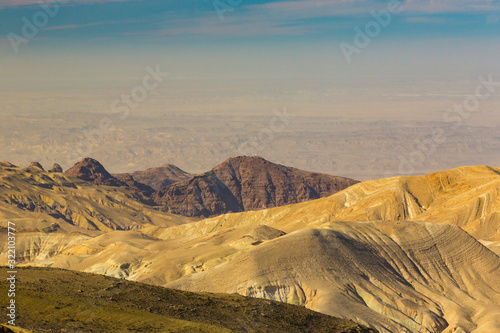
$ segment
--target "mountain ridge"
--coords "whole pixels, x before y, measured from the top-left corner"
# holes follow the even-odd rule
[[[135,171],[131,173],[132,177],[137,181],[144,184],[149,186],[157,191],[164,187],[180,181],[187,180],[194,175],[187,172],[172,164],[163,164],[162,166],[147,169],[143,171]]]
[[[153,198],[156,203],[166,207],[171,212],[193,217],[207,217],[232,212],[237,212],[275,207],[316,199],[335,193],[359,182],[352,179],[305,171],[270,162],[260,157],[241,156],[228,159],[204,174],[194,176],[187,180],[175,183],[162,189],[154,194]]]
[[[18,232],[16,250],[22,265],[50,266],[102,274],[157,285],[167,285],[178,288],[232,292],[290,302],[373,325],[382,332],[447,332],[447,328],[465,332],[490,333],[500,328],[500,293],[498,245],[498,213],[500,209],[500,174],[498,169],[484,166],[458,168],[421,176],[396,177],[355,184],[326,198],[262,210],[226,214],[197,221],[187,219],[182,223],[168,223],[150,210],[146,215],[151,219],[146,223],[135,222],[137,211],[130,211],[125,215],[131,223],[128,228],[98,230],[91,234],[74,233],[64,225]],[[0,172],[0,185],[12,201],[29,192],[28,200],[37,200],[38,195],[49,197],[51,185],[58,194],[66,182],[72,197],[72,187],[90,192],[77,200],[99,199],[108,202],[99,192],[114,198],[113,205],[125,199],[123,189],[95,185],[64,174],[46,173],[36,168],[16,168],[3,163]],[[13,210],[0,200],[0,214]],[[5,244],[3,244],[0,260],[6,260]],[[234,169],[226,174],[239,178]],[[15,223],[27,223],[18,217]]]
[[[322,332],[326,330],[339,333],[369,333],[375,331],[348,320],[333,317],[292,305],[234,295],[186,292],[85,273],[68,271],[51,268],[18,268],[20,279],[16,281],[17,303],[17,317],[16,325],[38,332],[83,332],[228,332],[258,331],[275,332]],[[6,294],[8,287],[7,280],[0,282],[0,290]],[[8,268],[0,267],[3,276]],[[0,302],[4,306],[6,298],[2,298]]]

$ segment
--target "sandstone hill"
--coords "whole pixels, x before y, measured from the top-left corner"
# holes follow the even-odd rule
[[[0,162],[0,217],[1,225],[5,226],[8,221],[14,222],[20,230],[38,232],[53,232],[59,229],[63,231],[77,231],[86,234],[97,231],[125,230],[137,228],[147,225],[159,225],[168,226],[192,221],[187,218],[157,211],[139,202],[140,197],[133,191],[120,187],[98,186],[67,174],[46,172],[37,167],[21,168],[7,162]]]
[[[48,265],[102,274],[190,291],[207,291],[221,293],[234,293],[290,303],[334,316],[349,319],[384,332],[463,332],[488,333],[500,330],[500,258],[457,226],[431,223],[406,221],[354,222],[327,222],[319,224],[314,228],[302,228],[286,233],[272,226],[250,224],[213,226],[205,230],[202,221],[169,228],[151,227],[135,231],[115,231],[92,238],[64,240],[69,238],[57,232],[45,236],[30,234],[22,235],[18,247],[23,259],[33,259],[29,264]],[[36,243],[40,251],[37,256],[28,257],[30,243]],[[285,229],[293,230],[298,226],[288,225]],[[193,233],[201,229],[200,235]]]
[[[63,173],[63,169],[62,168],[59,164],[55,163],[54,163],[52,167],[49,171],[50,172],[52,172]]]
[[[498,223],[500,175],[497,169],[482,166],[458,168],[423,176],[389,178],[356,184],[327,198],[268,209],[223,215],[189,223],[167,223],[161,220],[135,224],[135,230],[105,228],[86,235],[68,232],[68,228],[38,229],[18,234],[17,252],[24,265],[49,266],[96,273],[152,284],[184,289],[234,293],[283,301],[369,325],[383,332],[500,332],[500,264],[498,255],[499,233]],[[34,168],[23,169],[4,164],[1,180],[2,193],[24,184],[12,197],[25,193],[45,191],[37,179],[49,174]],[[118,190],[85,183],[94,190],[92,198],[102,191]],[[84,189],[84,182],[66,175],[61,175]],[[5,243],[0,245],[0,260],[6,261]],[[64,196],[76,198],[75,192],[65,192]],[[4,214],[11,206],[0,210]]]
[[[267,242],[243,254],[232,257],[226,262],[206,271],[190,275],[167,285],[171,287],[185,290],[233,293],[297,304],[324,313],[354,320],[373,327],[382,332],[500,332],[500,258],[458,227],[447,225],[404,221],[400,222],[340,222],[328,224],[321,228],[300,230]]]
[[[337,192],[357,183],[357,181],[351,179],[304,171],[272,163],[260,157],[235,157],[227,160],[208,172],[174,184],[162,189],[153,196],[157,204],[167,207],[172,212],[181,215],[195,217],[199,216],[206,217],[218,215],[230,212],[237,212],[261,209],[302,202],[327,196]]]
[[[126,184],[120,181],[115,177],[110,174],[104,167],[101,163],[94,159],[90,158],[85,158],[77,163],[72,167],[64,172],[67,174],[79,178],[86,181],[91,182],[97,185],[116,186],[126,186]]]

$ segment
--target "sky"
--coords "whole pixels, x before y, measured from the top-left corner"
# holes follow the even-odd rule
[[[392,1],[369,0],[23,0],[0,0],[0,115],[30,115],[50,115],[62,112],[93,113],[107,115],[132,112],[138,118],[156,114],[217,115],[273,117],[273,109],[287,109],[296,116],[337,117],[357,121],[442,121],[444,112],[474,93],[481,77],[500,81],[500,0],[414,0]],[[473,125],[498,126],[500,122],[495,111],[500,107],[500,97],[496,94],[482,103],[479,112],[468,120]],[[75,131],[74,138],[58,138],[64,143],[78,137],[88,125],[68,123]],[[21,140],[25,131],[37,131],[20,122],[16,134]],[[141,100],[126,102],[123,98],[131,94]],[[169,73],[155,81],[153,72]],[[136,122],[132,125],[146,130],[144,123]],[[314,138],[315,128],[310,128],[307,137]],[[108,150],[117,148],[104,138]],[[6,145],[2,151],[7,153],[16,147]],[[60,117],[71,122],[72,117]],[[6,143],[11,139],[0,136]]]
[[[444,79],[456,76],[474,77],[483,72],[493,72],[498,69],[496,56],[499,50],[500,18],[500,1],[474,0],[416,0],[397,2],[373,0],[300,0],[293,1],[237,0],[65,0],[60,2],[42,0],[0,0],[0,72],[3,82],[20,80],[22,84],[39,80],[124,78],[142,75],[147,65],[162,64],[174,77],[203,79],[288,78],[306,78],[327,77],[338,81],[372,77],[436,77]],[[367,42],[356,45],[356,36],[367,29],[372,29]]]

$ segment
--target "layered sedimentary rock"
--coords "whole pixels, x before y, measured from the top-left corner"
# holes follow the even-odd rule
[[[351,319],[371,326],[382,332],[500,332],[500,258],[458,227],[447,225],[404,221],[400,222],[360,222],[330,223],[326,228],[301,230],[265,243],[212,269],[187,276],[168,285],[170,287],[194,291],[237,293],[248,296],[277,300],[299,305],[324,313]]]
[[[383,332],[495,332],[500,330],[500,259],[493,251],[498,251],[499,229],[498,225],[500,174],[497,169],[482,166],[464,167],[423,176],[389,178],[357,184],[326,198],[263,210],[221,215],[199,221],[187,220],[150,209],[136,201],[126,189],[95,185],[67,175],[47,173],[35,168],[18,168],[8,163],[1,163],[0,186],[1,190],[0,212],[5,220],[9,219],[26,228],[17,235],[17,251],[22,265],[37,265],[73,269],[188,290],[236,293],[302,305],[318,311],[368,324]],[[82,216],[64,223],[63,217],[50,215],[44,210],[53,205],[50,199]],[[109,226],[95,218],[97,210],[113,222]],[[6,261],[6,245],[2,244],[0,260]],[[95,224],[92,232],[80,232],[90,224],[85,219]]]
[[[66,174],[46,172],[38,168],[20,168],[6,162],[0,162],[0,220],[5,227],[8,220],[16,223],[17,230],[34,231],[53,230],[55,225],[67,231],[75,230],[80,232],[122,230],[138,228],[144,225],[171,225],[187,222],[191,219],[157,211],[138,201],[142,198],[135,192],[123,187],[96,186],[94,184]]]
[[[229,159],[208,172],[174,184],[162,189],[153,196],[157,204],[167,207],[171,212],[187,216],[197,216],[206,217],[218,215],[230,212],[237,212],[262,209],[290,204],[316,199],[330,195],[357,183],[357,181],[351,179],[304,171],[269,162],[259,157],[239,157]]]

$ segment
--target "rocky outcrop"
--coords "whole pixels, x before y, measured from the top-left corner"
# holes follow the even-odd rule
[[[37,168],[41,170],[45,170],[44,169],[40,163],[38,162],[31,162],[29,166],[29,167],[33,167]]]
[[[111,175],[104,167],[101,163],[94,159],[90,158],[84,158],[83,160],[77,163],[71,168],[64,173],[74,176],[97,185],[120,187],[126,188],[136,194],[139,201],[148,204],[155,204],[150,197],[155,191],[150,187],[144,184],[138,182],[129,174],[120,174],[118,178]]]
[[[177,182],[183,181],[188,179],[192,177],[193,175],[186,172],[174,165],[170,164],[166,164],[159,167],[151,168],[144,171],[137,171],[132,173],[132,177],[137,181],[141,183],[149,186],[157,191],[164,187],[168,186]]]
[[[123,183],[126,184],[129,189],[136,192],[139,192],[148,197],[150,197],[155,191],[154,189],[149,186],[142,183],[136,181],[131,174],[121,174],[117,176],[118,180]]]
[[[227,160],[212,170],[208,172],[174,184],[162,189],[154,195],[154,199],[157,204],[164,206],[171,212],[192,217],[208,217],[230,212],[238,212],[268,208],[302,202],[327,196],[335,193],[359,182],[351,179],[304,171],[270,162],[260,157],[235,157]]]
[[[52,167],[49,171],[49,172],[56,173],[63,173],[63,169],[62,168],[59,164],[55,163],[54,163]]]
[[[125,182],[122,182],[110,174],[104,167],[101,163],[94,159],[90,158],[84,158],[83,160],[75,164],[72,168],[68,169],[65,173],[76,177],[86,181],[91,182],[97,185],[116,186],[126,186]]]

